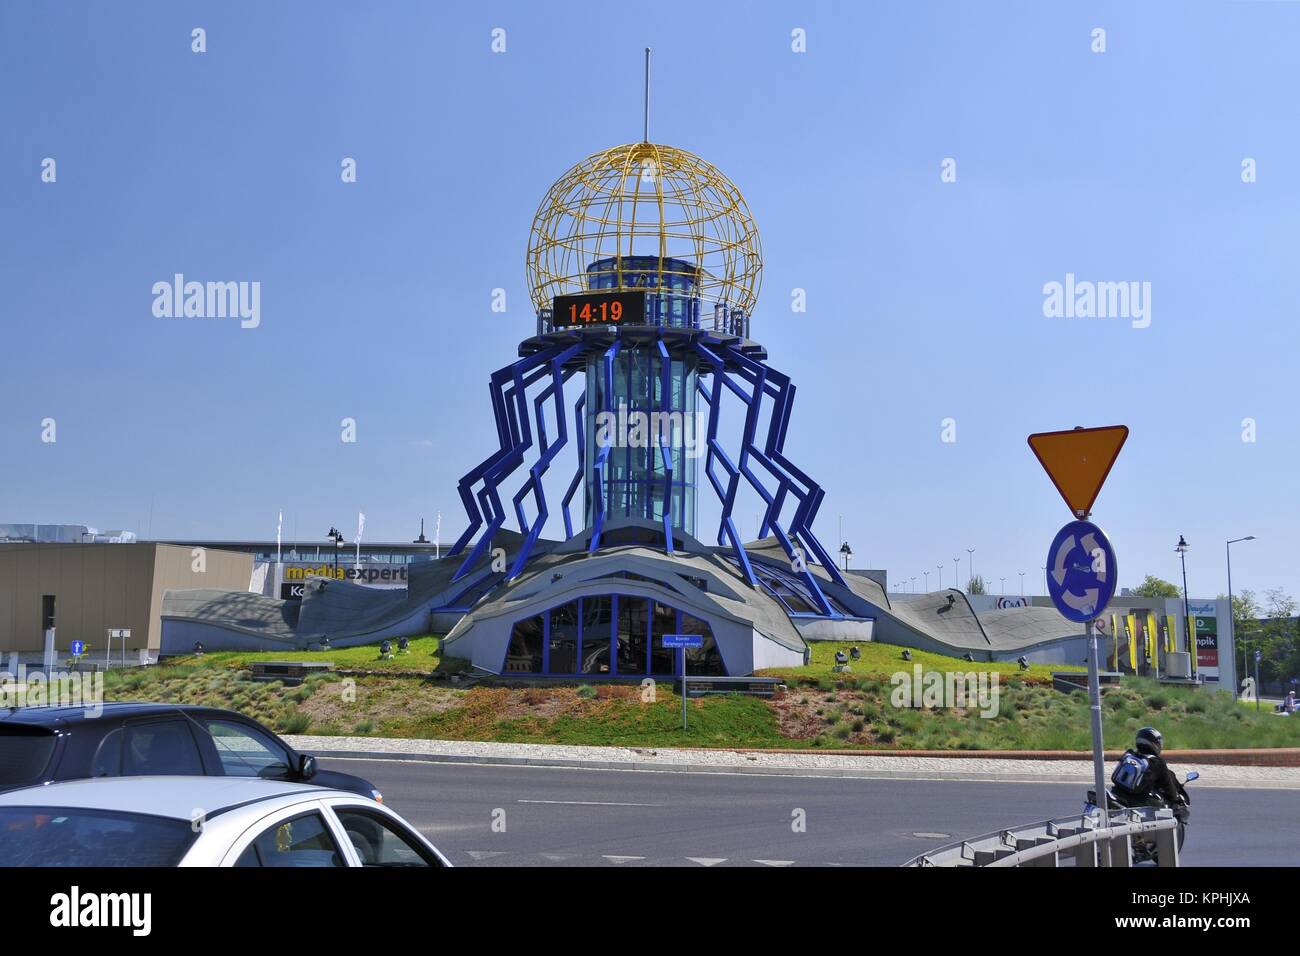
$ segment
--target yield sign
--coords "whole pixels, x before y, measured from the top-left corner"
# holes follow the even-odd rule
[[[1080,519],[1087,516],[1129,433],[1127,426],[1119,425],[1039,433],[1028,436],[1028,443],[1073,514]]]

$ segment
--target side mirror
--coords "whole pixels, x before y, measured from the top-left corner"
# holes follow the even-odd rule
[[[304,754],[300,754],[298,758],[297,777],[302,780],[309,780],[315,776],[317,771],[316,760],[315,756]]]
[[[1191,782],[1199,779],[1199,773],[1195,771],[1192,771],[1188,773],[1186,778],[1187,782]]]

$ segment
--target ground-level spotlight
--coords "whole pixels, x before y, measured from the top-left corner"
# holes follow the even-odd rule
[[[1022,655],[1018,659],[1018,663],[1022,671],[1029,669],[1030,665],[1026,657]]]
[[[904,649],[902,652],[902,660],[909,662],[912,660],[912,656],[910,650]]]

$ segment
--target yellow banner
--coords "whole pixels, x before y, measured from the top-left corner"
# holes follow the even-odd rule
[[[1146,623],[1147,635],[1146,646],[1148,650],[1148,657],[1153,662],[1157,662],[1159,649],[1158,640],[1159,635],[1158,630],[1157,619],[1155,613],[1148,611]]]
[[[1116,615],[1112,614],[1110,617],[1110,625],[1112,641],[1112,645],[1111,664],[1110,669],[1117,672],[1119,669],[1119,640]]]
[[[1166,614],[1166,652],[1173,652],[1177,650],[1176,641],[1176,620],[1174,614]]]

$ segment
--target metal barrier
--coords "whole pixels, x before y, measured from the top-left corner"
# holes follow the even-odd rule
[[[1145,838],[1154,843],[1159,867],[1179,866],[1178,821],[1171,810],[1148,808],[1111,810],[1108,821],[1103,822],[1100,812],[1035,823],[949,844],[914,858],[903,865],[909,867],[1055,867],[1071,862],[1078,867],[1114,866],[1129,867],[1133,865],[1133,842],[1135,838]]]

